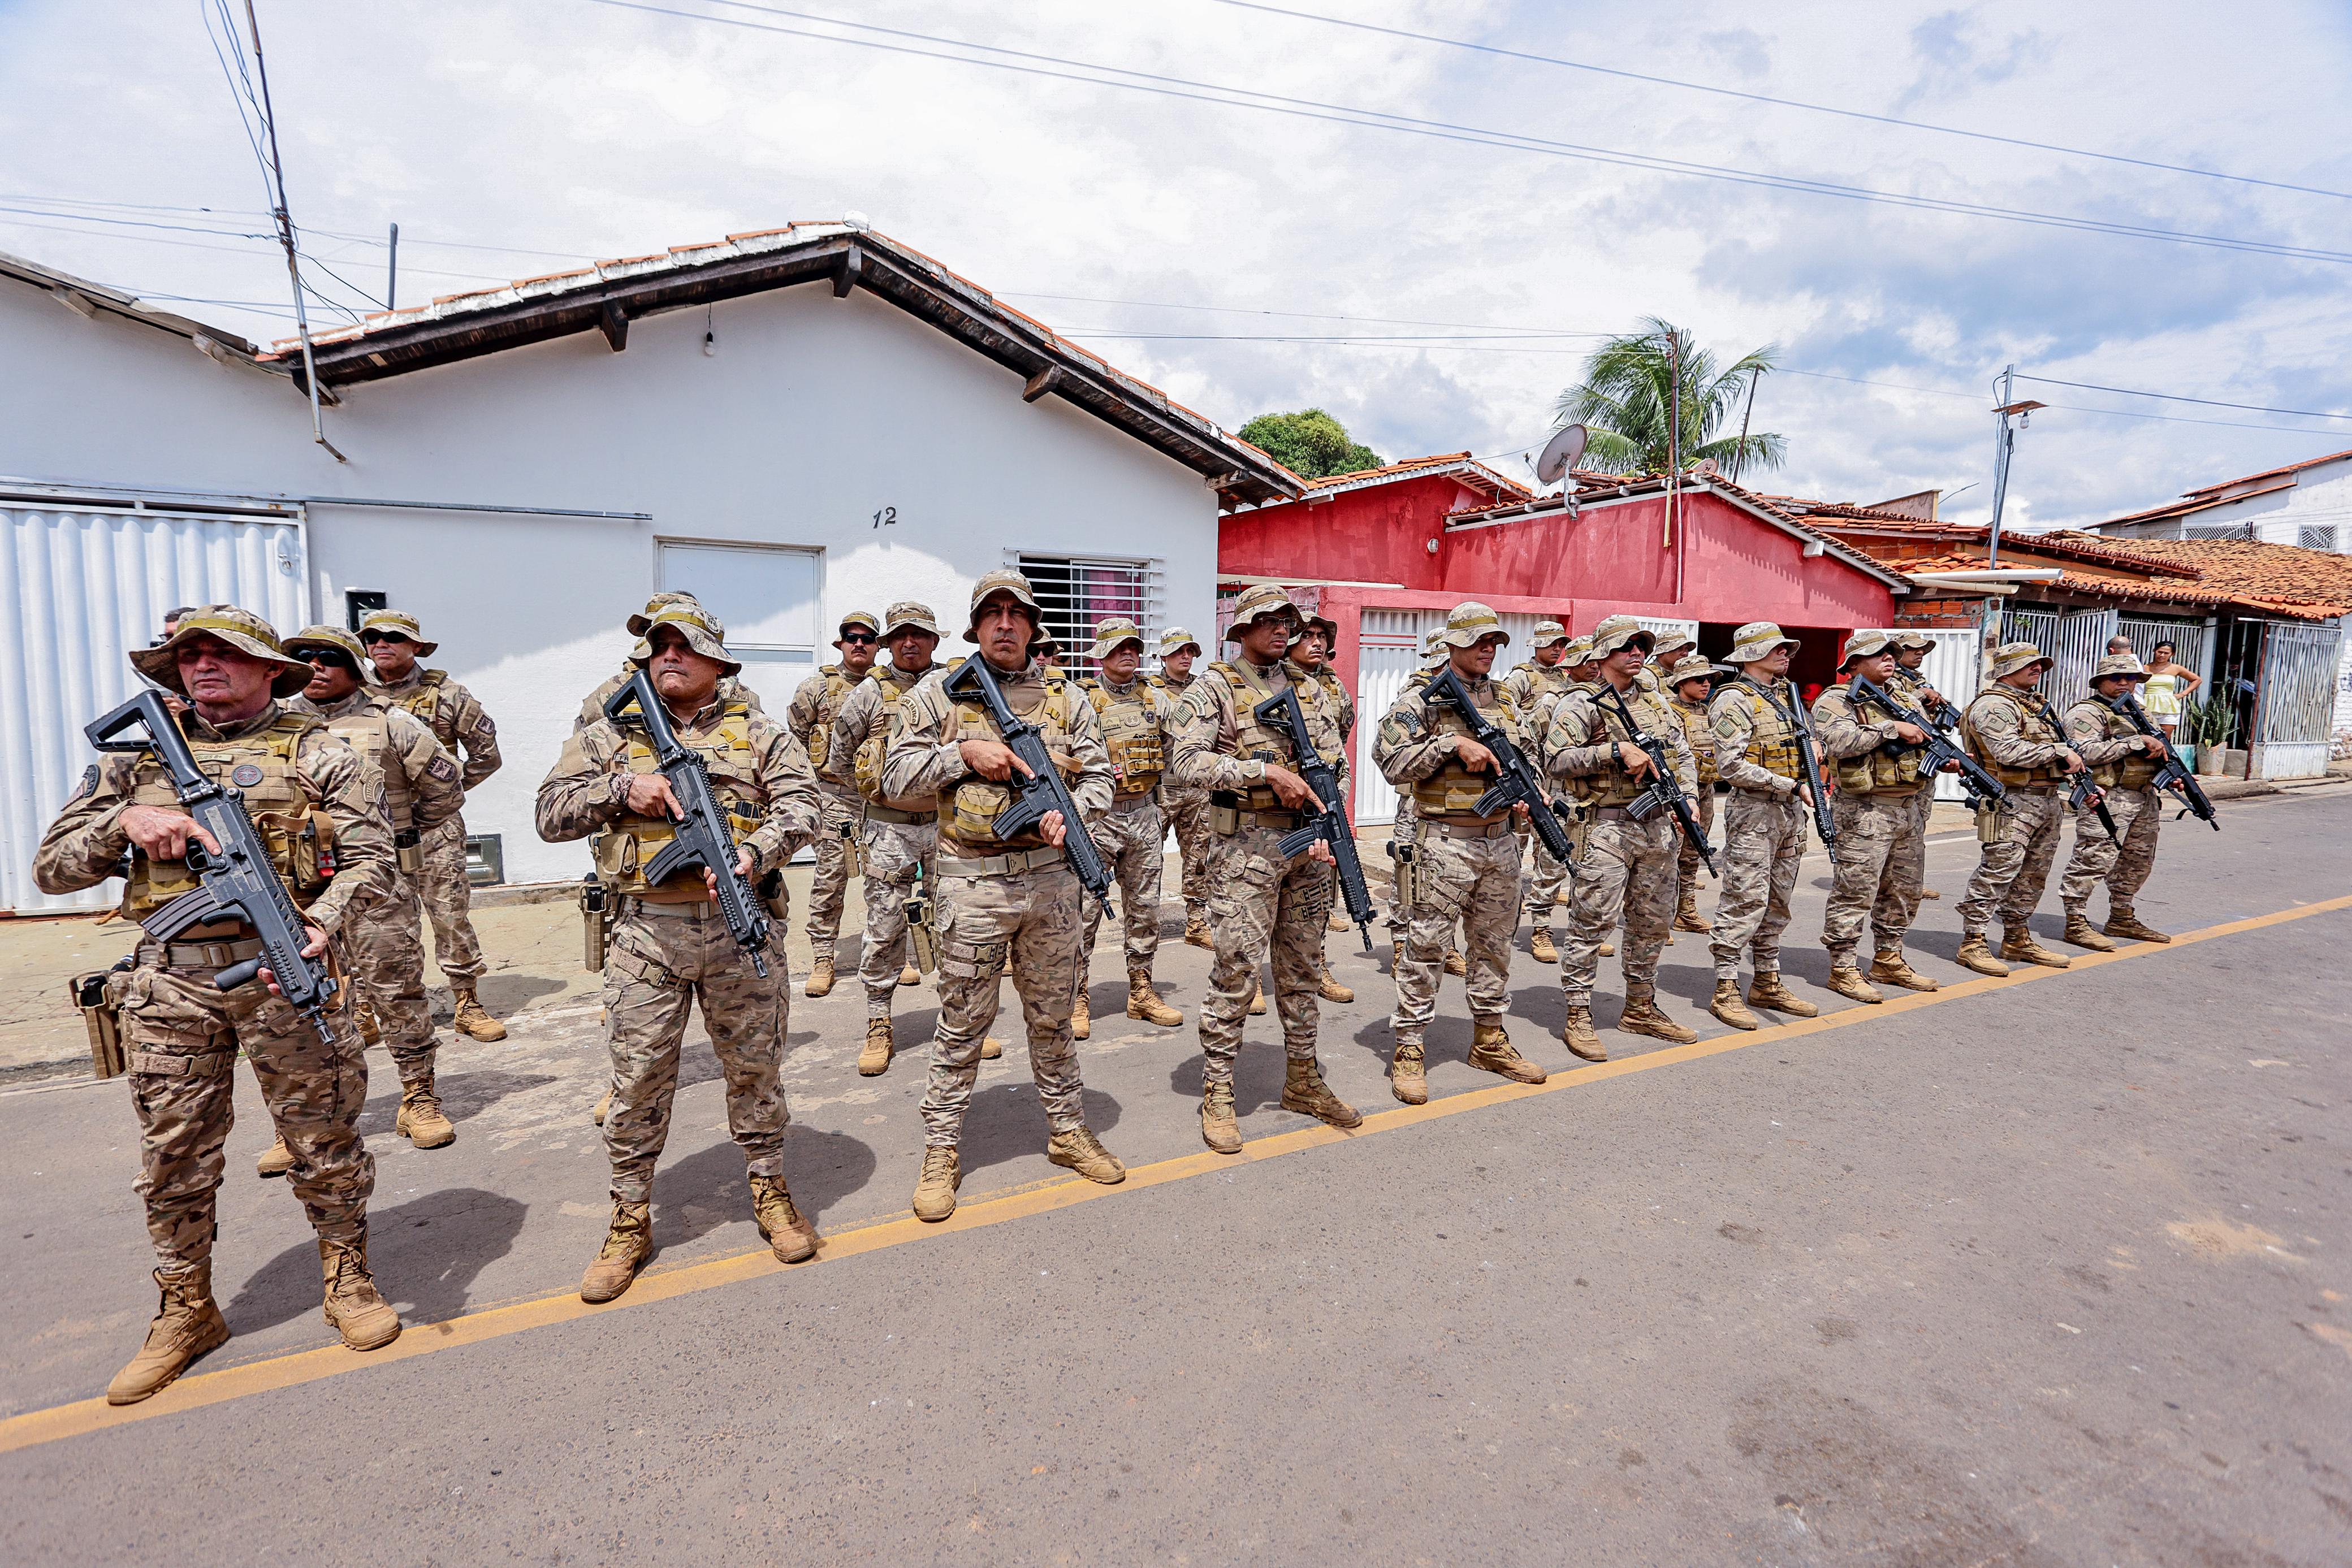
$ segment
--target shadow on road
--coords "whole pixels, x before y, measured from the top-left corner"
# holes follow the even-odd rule
[[[961,1147],[961,1165],[968,1186],[977,1170],[1045,1151],[1052,1132],[1039,1105],[1034,1083],[1018,1082],[975,1089],[964,1117]],[[1109,1133],[1120,1124],[1121,1103],[1108,1092],[1087,1088],[1082,1092],[1086,1124],[1117,1152]]]
[[[381,1291],[410,1325],[459,1316],[468,1303],[470,1284],[484,1266],[507,1254],[520,1229],[529,1206],[512,1197],[467,1186],[425,1194],[405,1204],[372,1212],[369,1218],[369,1262]],[[247,1333],[317,1312],[321,1297],[321,1270],[314,1240],[284,1250],[247,1280],[224,1311],[236,1333]]]
[[[655,1239],[657,1248],[689,1243],[720,1226],[751,1218],[751,1202],[741,1149],[730,1140],[711,1145],[657,1169],[655,1186]],[[877,1164],[875,1154],[865,1143],[848,1134],[825,1132],[795,1123],[787,1127],[784,1143],[784,1175],[795,1205],[810,1220],[819,1222],[828,1209],[861,1191],[870,1182]]]

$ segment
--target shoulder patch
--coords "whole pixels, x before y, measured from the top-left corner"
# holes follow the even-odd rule
[[[1725,739],[1737,739],[1744,733],[1737,718],[1729,711],[1716,716],[1713,727],[1718,737]]]
[[[100,776],[100,766],[94,762],[86,768],[70,799],[77,800],[91,796],[97,789]]]
[[[425,769],[426,776],[437,781],[446,783],[455,779],[459,772],[455,763],[445,752],[432,758]]]

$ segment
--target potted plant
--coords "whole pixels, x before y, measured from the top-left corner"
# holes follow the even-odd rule
[[[2217,698],[2191,698],[2183,705],[2182,718],[2176,733],[2193,752],[2192,769],[2208,777],[2219,776],[2223,770],[2226,745],[2234,716],[2231,705]]]

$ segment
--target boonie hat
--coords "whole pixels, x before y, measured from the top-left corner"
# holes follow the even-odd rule
[[[832,644],[838,649],[843,646],[843,639],[839,634],[854,625],[863,626],[873,632],[878,642],[882,634],[882,624],[879,619],[870,612],[863,611],[852,611],[843,617],[837,625],[837,634]]]
[[[310,670],[307,662],[289,655],[270,623],[258,616],[231,604],[205,606],[182,619],[173,635],[158,643],[129,653],[129,658],[139,674],[183,697],[188,696],[176,666],[175,648],[200,636],[210,636],[249,656],[283,666],[271,681],[271,695],[282,698],[297,695],[309,684]]]
[[[1449,647],[1470,648],[1489,636],[1497,636],[1506,646],[1511,640],[1504,631],[1498,614],[1489,607],[1477,601],[1466,601],[1455,607],[1449,614],[1444,630],[1440,633],[1439,641]]]
[[[1696,638],[1688,632],[1675,632],[1660,636],[1654,645],[1653,654],[1664,665],[1681,649],[1696,649]]]
[[[2094,682],[2106,678],[2122,678],[2137,681],[2147,681],[2150,675],[2135,653],[2124,653],[2106,655],[2100,659],[2094,668],[2091,678]]]
[[[1090,656],[1097,663],[1102,662],[1126,642],[1135,642],[1141,650],[1144,634],[1131,619],[1122,616],[1114,616],[1098,621],[1094,629],[1095,641]]]
[[[1727,663],[1741,664],[1762,660],[1784,643],[1793,652],[1801,647],[1800,640],[1784,635],[1777,623],[1761,622],[1744,624],[1734,634],[1734,645],[1727,656]]]
[[[1569,633],[1559,621],[1545,620],[1538,622],[1530,633],[1530,646],[1538,649],[1570,641]]]
[[[1840,668],[1843,669],[1857,660],[1891,651],[1896,644],[1894,633],[1889,631],[1875,629],[1857,629],[1850,636],[1841,659]]]
[[[360,629],[361,640],[364,643],[366,633],[372,631],[387,635],[400,636],[416,644],[417,657],[428,657],[437,651],[438,643],[425,641],[419,623],[414,616],[404,612],[389,609],[380,609],[372,612],[363,618]]]
[[[289,653],[300,656],[307,647],[330,646],[341,651],[351,659],[363,686],[377,686],[383,684],[373,669],[363,647],[355,634],[341,627],[327,624],[309,626],[284,640],[283,646]]]
[[[1311,630],[1319,629],[1324,632],[1328,651],[1336,649],[1337,625],[1335,621],[1318,613],[1302,615],[1300,622],[1290,641],[1293,647]]]
[[[1158,655],[1163,659],[1189,646],[1197,653],[1202,652],[1201,643],[1187,630],[1179,626],[1171,626],[1164,632],[1158,647]]]
[[[1897,629],[1892,633],[1895,643],[1898,648],[1910,649],[1932,649],[1936,644],[1936,638],[1917,629]]]
[[[1297,619],[1300,615],[1297,606],[1281,585],[1275,583],[1260,583],[1245,588],[1236,599],[1233,622],[1226,634],[1227,641],[1237,641],[1250,625],[1261,619],[1287,612]]]
[[[1597,661],[1637,642],[1645,653],[1655,647],[1655,636],[1633,617],[1622,614],[1606,617],[1595,629],[1591,635],[1591,657]]]
[[[1667,685],[1676,687],[1692,679],[1711,678],[1720,672],[1720,667],[1696,653],[1679,660],[1667,674]]]
[[[2043,654],[2033,643],[2020,642],[2001,645],[1993,650],[1991,674],[1996,679],[2016,673],[2029,665],[2037,664],[2046,668],[2054,664],[2054,659]]]
[[[927,632],[936,639],[941,635],[931,608],[919,601],[907,601],[891,603],[883,619],[882,635],[887,638],[909,629]]]
[[[977,645],[978,640],[974,634],[979,612],[987,600],[998,594],[1007,594],[1028,611],[1034,625],[1043,628],[1043,616],[1029,580],[1021,572],[1008,569],[1001,569],[983,575],[975,584],[970,601],[968,621],[963,639]]]
[[[669,626],[681,632],[690,651],[721,663],[725,676],[739,675],[743,666],[723,645],[723,631],[719,622],[693,603],[674,603],[663,606],[649,620],[644,640],[638,645],[645,653],[632,655],[632,663],[641,665],[649,663],[652,656],[651,632]]]
[[[648,599],[642,612],[627,617],[626,628],[633,636],[642,637],[651,622],[651,618],[664,606],[679,603],[698,605],[698,601],[693,593],[677,591],[656,592]]]
[[[1589,635],[1571,639],[1568,642],[1561,663],[1564,667],[1576,667],[1591,662],[1592,654],[1591,639]]]

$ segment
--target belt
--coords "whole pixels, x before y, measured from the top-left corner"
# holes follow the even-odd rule
[[[640,898],[632,898],[630,902],[630,912],[667,918],[709,918],[719,915],[719,907],[715,899],[688,902],[654,902]]]
[[[921,811],[903,810],[871,802],[866,808],[865,815],[867,821],[898,825],[925,826],[935,824],[938,820],[938,810]]]
[[[1110,809],[1114,811],[1130,810],[1156,801],[1155,794],[1150,789],[1130,794],[1122,794],[1116,797]]]
[[[1029,871],[1059,867],[1066,863],[1065,850],[1048,845],[1043,848],[978,858],[953,857],[941,852],[937,858],[936,870],[938,875],[971,877],[1009,875]]]
[[[1234,832],[1249,828],[1257,828],[1284,832],[1296,830],[1307,821],[1304,813],[1288,810],[1274,810],[1265,811],[1235,810]]]
[[[205,943],[187,943],[173,942],[161,944],[163,966],[170,968],[218,970],[260,956],[264,946],[257,936],[253,938]]]
[[[1591,812],[1595,821],[1636,821],[1625,808],[1612,806],[1596,808]]]
[[[1783,792],[1769,789],[1752,789],[1741,786],[1733,786],[1734,793],[1771,804],[1784,804],[1799,808],[1802,804],[1794,791]]]
[[[1455,840],[1486,840],[1502,837],[1513,831],[1513,819],[1507,815],[1489,822],[1451,820],[1423,814],[1418,820],[1423,829]]]
[[[132,1050],[126,1054],[126,1068],[129,1072],[138,1075],[211,1078],[224,1076],[232,1071],[236,1055],[235,1051],[192,1054]]]

